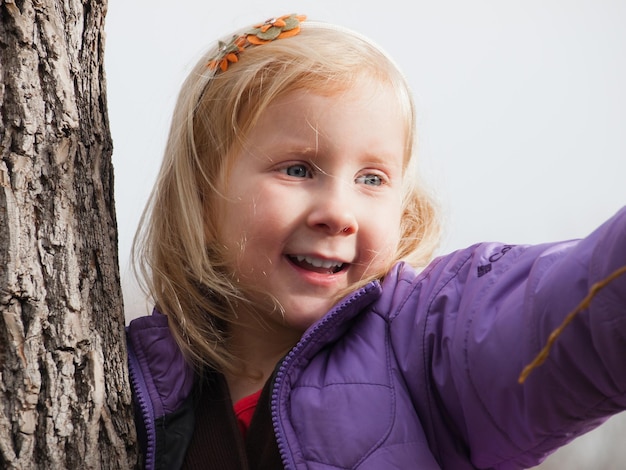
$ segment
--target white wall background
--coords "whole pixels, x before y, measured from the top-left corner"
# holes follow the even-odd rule
[[[622,0],[419,0],[407,1],[320,0],[210,1],[192,0],[108,0],[106,64],[110,119],[113,136],[117,210],[120,240],[120,261],[128,319],[147,312],[147,307],[134,288],[127,260],[135,227],[158,170],[174,100],[185,75],[198,56],[212,41],[242,26],[285,13],[305,13],[312,19],[335,22],[367,34],[388,51],[405,71],[414,90],[419,112],[420,152],[423,170],[439,195],[445,212],[446,235],[441,252],[482,240],[530,243],[583,236],[626,203],[626,2]],[[577,454],[578,468],[624,468],[622,463],[588,464]]]

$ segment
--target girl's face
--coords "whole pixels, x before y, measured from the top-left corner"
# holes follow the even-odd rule
[[[220,240],[227,249],[227,258],[235,276],[243,286],[252,286],[260,296],[270,294],[284,308],[284,317],[278,312],[269,313],[266,319],[294,333],[303,331],[327,312],[340,292],[369,275],[378,273],[388,265],[399,241],[403,191],[402,184],[406,129],[395,95],[391,89],[376,82],[362,80],[343,93],[324,95],[296,90],[275,100],[262,114],[247,136],[244,148],[234,155],[228,176],[221,189],[225,196],[220,212]],[[267,296],[257,303],[266,306]]]

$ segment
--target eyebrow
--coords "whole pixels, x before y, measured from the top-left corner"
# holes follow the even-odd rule
[[[314,161],[320,158],[324,158],[326,152],[318,146],[318,141],[316,137],[315,147],[297,136],[294,138],[288,138],[286,142],[278,145],[279,153],[273,152],[272,150],[263,152],[266,159],[271,162],[275,162],[277,156],[280,159],[287,157],[297,159],[306,159],[317,167],[320,167]],[[389,162],[395,162],[395,156],[390,153],[378,153],[372,152],[363,154],[362,161],[364,165],[381,166],[390,170],[397,166],[399,171],[403,174],[405,167],[405,156],[402,154],[398,166]],[[332,153],[336,152],[333,149]]]

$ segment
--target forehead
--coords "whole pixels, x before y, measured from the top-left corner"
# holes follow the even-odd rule
[[[263,110],[248,131],[242,143],[232,154],[230,167],[241,161],[239,157],[245,155],[260,161],[273,162],[281,160],[313,160],[319,164],[342,160],[383,165],[397,172],[403,171],[406,149],[406,129],[400,108],[391,97],[392,90],[364,81],[339,93],[321,94],[305,90],[295,90],[278,98]]]
[[[249,104],[240,119],[241,137],[246,140],[259,131],[259,127],[269,127],[288,126],[304,120],[312,130],[323,128],[327,118],[340,116],[355,122],[356,126],[392,119],[403,135],[403,144],[409,153],[411,148],[413,119],[411,102],[405,102],[405,94],[388,82],[384,82],[368,75],[364,75],[350,82],[334,82],[316,83],[316,86],[287,88],[272,99]],[[334,124],[340,124],[344,127],[349,127],[350,123],[342,123],[335,120]]]

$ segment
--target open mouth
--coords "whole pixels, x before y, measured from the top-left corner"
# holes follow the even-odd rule
[[[300,255],[287,255],[288,259],[295,265],[302,269],[318,273],[327,274],[335,274],[341,271],[347,267],[349,263],[345,263],[335,260],[329,260]]]

